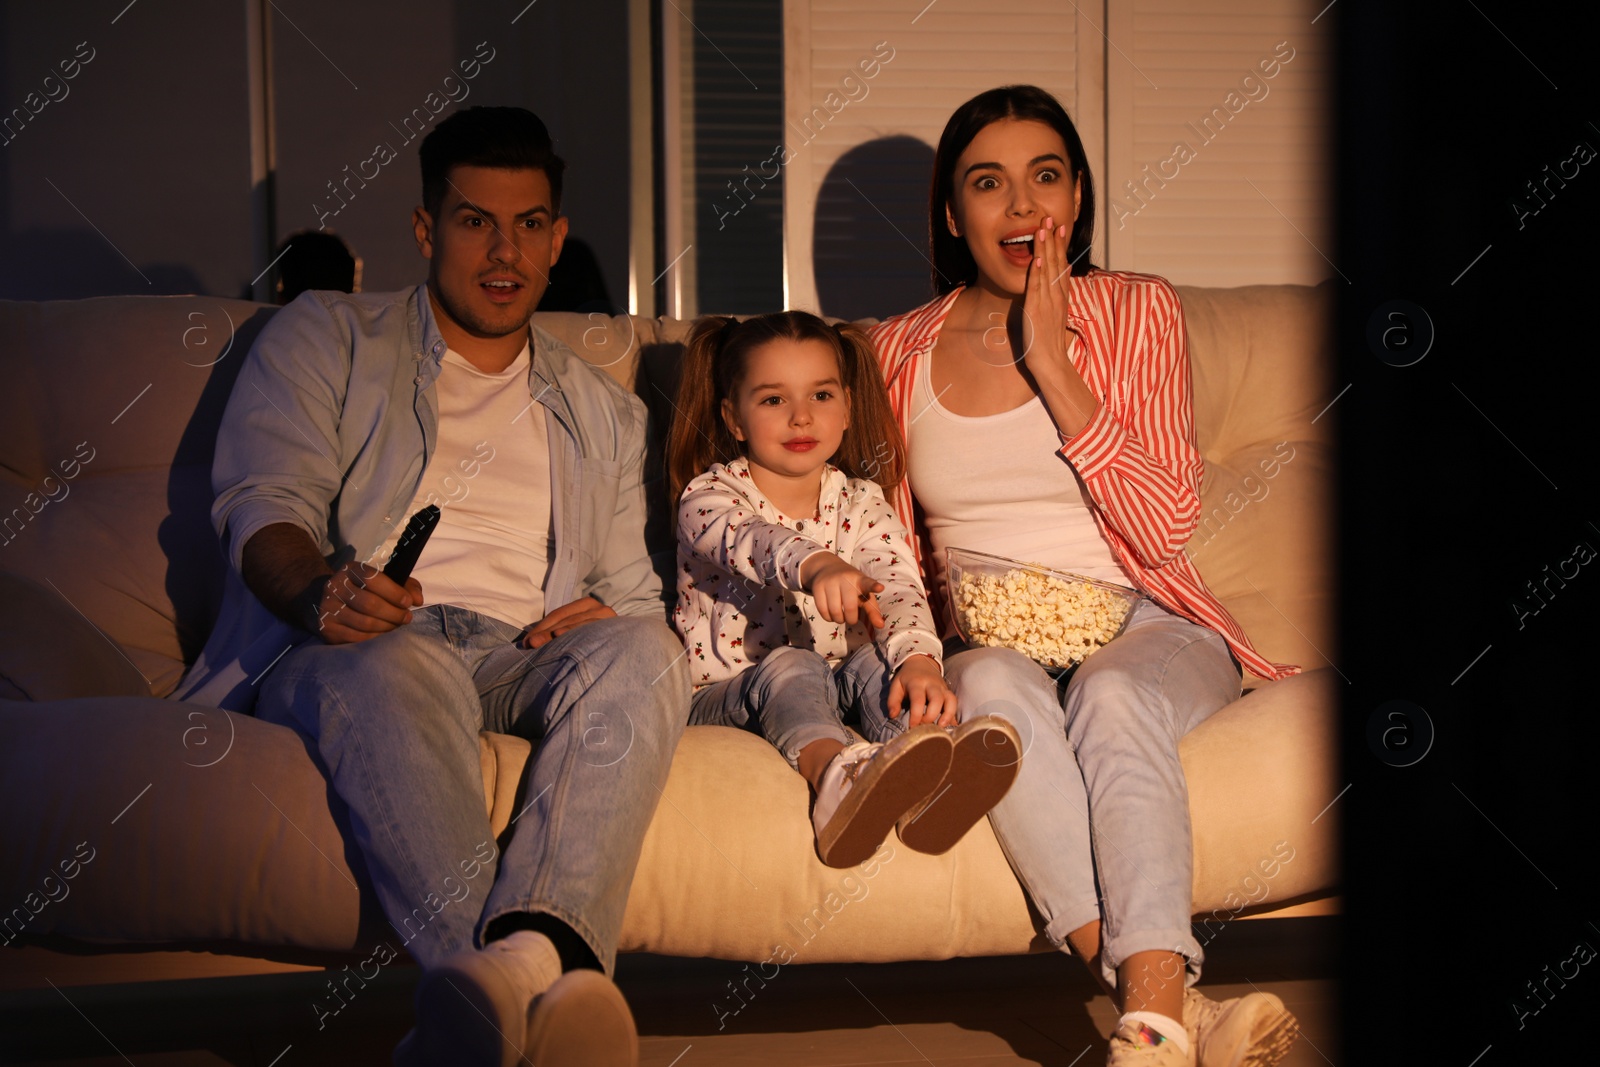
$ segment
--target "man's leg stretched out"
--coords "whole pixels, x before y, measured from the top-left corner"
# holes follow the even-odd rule
[[[662,623],[620,617],[585,624],[535,651],[515,646],[516,628],[461,608],[436,606],[419,610],[409,625],[357,645],[302,645],[263,680],[261,717],[289,722],[313,738],[331,781],[346,805],[377,894],[395,932],[424,968],[417,1029],[399,1051],[403,1062],[514,1063],[543,1040],[589,1062],[628,1061],[636,1042],[625,1004],[610,983],[586,968],[611,969],[635,865],[682,727],[688,680],[677,641]],[[521,734],[536,744],[519,808],[497,857],[483,800],[477,733],[482,728]]]

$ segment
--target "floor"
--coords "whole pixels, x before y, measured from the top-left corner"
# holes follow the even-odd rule
[[[753,1064],[770,1067],[924,1064],[957,1067],[1092,1067],[1102,1062],[1114,1011],[1075,960],[1055,955],[877,965],[791,965],[767,979],[748,978],[736,999],[727,984],[750,976],[744,964],[626,955],[619,964],[618,980],[634,1009],[641,1034],[641,1067],[710,1067]],[[173,1067],[290,1067],[388,1064],[391,1045],[407,1030],[416,969],[392,965],[335,1013],[321,973],[15,993],[0,997],[0,1063],[79,1067],[169,1065]],[[1243,994],[1255,987],[1277,993],[1300,1020],[1302,1034],[1284,1067],[1339,1064],[1334,947],[1337,919],[1295,919],[1233,923],[1209,948],[1206,991],[1215,998]]]

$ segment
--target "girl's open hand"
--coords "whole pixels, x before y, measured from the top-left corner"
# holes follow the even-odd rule
[[[804,561],[801,568],[803,588],[814,598],[819,615],[829,622],[853,624],[862,619],[874,630],[882,628],[885,622],[874,594],[884,589],[883,584],[851,566],[834,553],[818,551]]]
[[[900,718],[903,703],[909,705],[908,727],[913,727],[926,722],[948,727],[956,722],[957,698],[944,679],[940,665],[930,655],[915,655],[904,661],[892,679],[888,695],[888,713],[891,718]]]

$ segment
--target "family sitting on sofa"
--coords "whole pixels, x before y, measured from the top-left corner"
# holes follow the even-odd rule
[[[1194,989],[1204,956],[1189,927],[1193,851],[1179,739],[1241,694],[1242,672],[1277,680],[1299,669],[1262,658],[1183,552],[1201,510],[1186,331],[1177,294],[1162,278],[1097,269],[1089,258],[1096,197],[1083,146],[1065,110],[1044,90],[1016,85],[979,94],[952,115],[936,150],[931,221],[934,300],[865,331],[798,311],[701,321],[689,337],[666,455],[679,535],[675,553],[646,541],[645,406],[531,320],[568,231],[560,209],[564,165],[540,119],[521,108],[469,108],[441,122],[421,144],[422,202],[412,221],[429,278],[413,290],[380,295],[309,291],[271,318],[239,373],[215,448],[212,519],[232,567],[218,626],[174,697],[254,714],[301,732],[344,805],[380,904],[398,922],[439,884],[462,886],[472,905],[447,909],[407,945],[422,966],[415,1025],[394,1054],[404,1064],[636,1064],[636,1026],[611,974],[633,873],[682,730],[690,723],[757,729],[811,786],[817,855],[832,867],[858,865],[892,834],[912,850],[943,854],[986,814],[1051,943],[1080,956],[1122,1012],[1108,1051],[1111,1065],[1277,1064],[1295,1037],[1295,1020],[1271,993],[1215,1003]],[[958,545],[1132,587],[1142,593],[1111,642],[1061,678],[1014,649],[966,644],[952,627],[943,552]],[[483,808],[478,733],[485,729],[532,739],[526,796],[502,851]],[[446,503],[412,576],[398,582],[381,572],[416,509]]]

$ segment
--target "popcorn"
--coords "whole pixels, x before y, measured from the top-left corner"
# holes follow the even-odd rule
[[[1014,648],[1048,668],[1072,667],[1116,636],[1131,606],[1127,597],[1084,581],[1068,581],[1055,576],[1022,569],[1012,569],[1000,574],[985,574],[963,569],[953,598],[963,631],[974,644]]]

